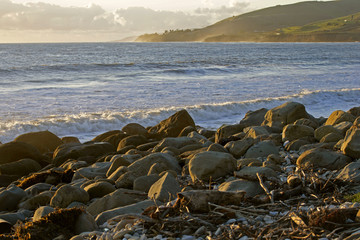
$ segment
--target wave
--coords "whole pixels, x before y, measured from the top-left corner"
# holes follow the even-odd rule
[[[300,93],[291,95],[268,98],[261,98],[243,101],[205,104],[200,104],[188,106],[177,106],[153,109],[139,109],[131,111],[115,112],[110,111],[102,112],[47,116],[42,118],[28,121],[11,121],[0,123],[0,141],[5,142],[11,141],[18,135],[29,132],[48,130],[59,136],[78,136],[82,141],[86,141],[101,133],[111,130],[120,129],[127,124],[134,122],[147,126],[153,126],[181,109],[186,109],[194,119],[196,124],[209,129],[215,129],[224,124],[233,124],[239,122],[248,111],[263,108],[269,109],[277,106],[289,101],[295,101],[304,104],[308,112],[316,117],[324,116],[327,117],[334,111],[340,109],[345,111],[355,106],[359,106],[360,88],[347,89],[318,91],[302,90]]]

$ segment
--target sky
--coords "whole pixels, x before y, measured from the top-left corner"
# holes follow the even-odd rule
[[[0,0],[0,43],[31,42],[77,42],[100,41],[113,41],[135,36],[146,33],[161,32],[172,29],[179,29],[198,28],[207,26],[225,18],[262,8],[271,6],[289,4],[301,1],[301,0],[185,0],[178,1],[170,0],[61,0]]]

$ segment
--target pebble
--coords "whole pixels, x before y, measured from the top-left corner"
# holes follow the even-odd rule
[[[238,220],[234,219],[231,219],[227,221],[226,224],[231,224],[236,222]]]
[[[193,240],[197,239],[193,236],[186,235],[182,236],[181,240]]]
[[[250,238],[248,236],[244,236],[240,238],[238,239],[240,240],[248,240]]]

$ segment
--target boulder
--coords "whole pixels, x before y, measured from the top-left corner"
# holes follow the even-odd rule
[[[131,146],[138,147],[136,146],[142,145],[148,142],[147,138],[142,135],[134,135],[126,137],[120,141],[117,147],[117,151],[126,147]]]
[[[282,136],[282,140],[283,142],[287,141],[291,141],[289,142],[299,139],[309,137],[313,137],[314,135],[314,129],[311,127],[303,125],[287,124],[283,129]]]
[[[329,125],[325,125],[323,126],[322,126],[316,129],[314,133],[314,137],[315,137],[317,141],[319,141],[325,136],[331,133],[340,133],[338,129],[337,129],[333,126]]]
[[[236,180],[234,180],[229,182],[225,182],[220,185],[218,190],[220,191],[229,192],[234,192],[245,191],[246,193],[245,197],[254,197],[257,195],[263,194],[265,193],[263,189],[258,182],[249,181],[240,179]]]
[[[182,137],[186,136],[190,133],[197,130],[196,129],[196,128],[192,126],[188,126],[186,127],[182,130],[178,136],[178,137]]]
[[[84,189],[89,195],[90,197],[90,199],[95,198],[100,198],[115,191],[116,190],[114,185],[108,182],[104,181],[99,181],[101,182],[96,182],[86,186]]]
[[[14,142],[22,142],[27,143],[33,146],[38,149],[41,153],[53,152],[57,147],[63,144],[62,140],[54,134],[48,131],[42,131],[38,132],[32,132],[21,135],[14,139]]]
[[[314,120],[309,119],[305,118],[302,118],[297,120],[293,123],[296,125],[304,125],[312,128],[315,129],[319,127],[319,124]]]
[[[251,166],[249,167],[244,167],[239,171],[235,172],[235,176],[239,178],[255,181],[258,181],[257,173],[258,174],[261,176],[268,178],[277,178],[278,174],[273,170],[271,168],[265,167],[259,167]]]
[[[79,187],[72,186],[67,184],[68,185],[64,185],[57,190],[52,198],[49,205],[53,207],[66,208],[70,203],[75,202],[87,203],[89,200],[89,194],[84,190]]]
[[[166,138],[161,141],[154,147],[153,152],[159,152],[163,150],[164,148],[169,147],[173,147],[179,149],[180,149],[188,145],[197,144],[198,142],[198,141],[192,138],[188,137],[177,137],[175,138],[170,137]]]
[[[347,111],[347,112],[353,115],[353,116],[357,118],[358,117],[360,117],[360,107],[354,107],[350,109]]]
[[[240,124],[244,125],[244,127],[256,126],[260,126],[264,120],[265,115],[268,111],[268,109],[262,108],[255,111],[249,111],[245,114],[244,118],[240,121]]]
[[[62,138],[61,139],[61,140],[63,144],[72,143],[80,143],[80,140],[76,137],[71,136],[67,136]]]
[[[7,221],[0,218],[0,235],[2,234],[11,233],[13,225]]]
[[[342,122],[348,121],[349,122],[354,122],[355,118],[352,114],[345,112],[341,110],[336,110],[338,111],[334,111],[329,117],[325,123],[325,125],[334,125],[338,124]]]
[[[352,162],[344,167],[341,171],[336,178],[343,181],[346,181],[354,183],[360,183],[360,162]]]
[[[246,134],[245,138],[251,138],[256,139],[257,137],[266,135],[266,136],[270,134],[265,127],[261,126],[252,126],[254,127],[249,127],[245,129],[244,128],[244,132],[246,132]]]
[[[302,146],[311,144],[311,142],[307,140],[303,139],[298,139],[293,141],[292,141],[285,146],[286,151],[299,151],[299,150]]]
[[[217,130],[215,134],[215,143],[220,143],[221,145],[222,140],[230,137],[235,134],[242,132],[245,126],[241,124],[237,124],[235,125],[228,125],[222,126],[218,129]]]
[[[353,125],[353,123],[351,122],[345,122],[347,121],[334,125],[334,126],[344,137],[346,133]]]
[[[0,194],[0,211],[11,211],[16,210],[19,203],[25,196],[26,198],[26,192],[22,189],[14,185],[11,185],[6,188],[6,189],[1,191]]]
[[[168,171],[168,167],[163,163],[154,163],[150,168],[148,174],[149,175],[155,174],[158,175],[162,172],[166,171],[167,169]]]
[[[219,152],[203,152],[199,153],[192,157],[189,163],[189,170],[191,177],[193,181],[197,180],[208,181],[211,179],[216,179],[220,177],[223,177],[229,174],[236,170],[236,160],[231,154]]]
[[[185,127],[191,126],[195,128],[195,124],[193,119],[192,118],[186,110],[181,110],[168,118],[162,121],[157,125],[149,129],[148,132],[151,135],[155,138],[176,137],[178,136]]]
[[[1,144],[0,147],[0,164],[2,164],[14,162],[22,159],[29,158],[38,161],[38,162],[43,160],[44,158],[41,154],[38,149],[31,145],[27,143],[19,142],[8,142],[10,143]]]
[[[159,180],[152,185],[148,193],[148,197],[151,199],[157,200],[163,202],[167,202],[175,199],[176,198],[176,194],[181,191],[180,185],[179,184],[174,177],[169,173],[165,173]]]
[[[334,133],[330,133],[326,135],[322,138],[320,139],[320,143],[326,143],[337,142],[342,139],[343,139],[344,136],[339,132],[332,132]]]
[[[287,102],[279,106],[269,110],[265,115],[265,119],[262,125],[266,125],[273,128],[281,128],[281,129],[285,126],[293,123],[297,120],[303,118],[308,118],[310,117],[308,113],[306,112],[305,107],[304,105],[296,102]]]
[[[217,143],[214,143],[212,144],[208,147],[206,151],[209,151],[222,152],[228,153],[229,151],[223,146]]]
[[[123,157],[125,156],[120,154],[118,155],[114,155],[111,159],[111,165],[106,174],[107,178],[108,177],[120,167],[123,166],[127,167],[128,166],[133,162],[135,161],[131,160],[129,159],[131,158]]]
[[[37,208],[35,212],[33,217],[33,221],[37,221],[41,219],[43,217],[57,210],[55,210],[55,209],[49,206],[42,206],[38,208]]]
[[[257,166],[259,167],[263,165],[263,162],[261,160],[254,158],[245,158],[237,160],[237,168],[240,169],[247,166]]]
[[[134,190],[148,193],[152,185],[160,179],[160,176],[156,174],[152,174],[150,175],[138,177],[134,182],[133,187]]]
[[[207,141],[207,138],[204,136],[200,134],[196,131],[193,131],[191,132],[186,136],[197,141],[201,141],[202,140]]]
[[[146,137],[147,135],[147,130],[141,125],[137,123],[130,123],[123,127],[122,130],[125,134],[132,135],[141,135]]]
[[[57,166],[59,166],[67,160],[70,159],[78,159],[81,157],[91,156],[92,157],[99,157],[112,152],[115,152],[115,149],[113,145],[109,143],[105,142],[94,142],[96,143],[88,142],[90,143],[80,144],[76,143],[64,144],[60,146],[54,151],[53,158],[53,163]]]
[[[25,210],[21,210],[15,213],[10,213],[0,214],[0,219],[4,220],[11,224],[11,225],[15,225],[18,221],[26,222],[24,221],[32,216],[32,211]]]
[[[152,206],[154,206],[158,204],[152,200],[146,200],[144,201],[138,202],[131,205],[125,206],[102,212],[96,216],[95,221],[96,219],[96,222],[99,226],[103,224],[108,220],[117,216],[127,214],[139,214],[143,213],[144,210]]]
[[[80,234],[84,232],[90,232],[95,231],[98,227],[93,216],[87,212],[84,212],[80,214],[77,219],[74,226],[74,233],[76,234]]]
[[[73,177],[73,180],[81,179],[82,178],[93,179],[97,177],[105,178],[108,171],[112,163],[110,162],[97,162],[90,166],[81,168],[76,171]]]
[[[116,181],[120,176],[124,174],[128,171],[127,167],[123,166],[118,167],[113,173],[112,171],[111,175],[106,178],[112,181]]]
[[[109,131],[101,134],[92,139],[91,142],[102,142],[107,138],[112,136],[115,135],[123,133],[122,131],[118,130],[111,130],[113,131]]]
[[[40,164],[34,160],[27,158],[23,159],[13,162],[0,165],[0,174],[23,176],[33,172],[37,172],[38,171],[42,168]]]
[[[44,206],[49,204],[55,192],[53,191],[45,191],[41,193],[28,199],[25,201],[22,202],[17,206],[21,209],[34,210],[41,206]]]
[[[57,190],[55,186],[51,184],[45,183],[37,183],[25,189],[26,194],[31,196],[35,196],[45,191],[53,190]]]
[[[355,159],[360,158],[360,128],[356,129],[354,129],[346,135],[346,137],[344,140],[344,142],[341,147],[341,151],[346,155]]]
[[[2,187],[6,187],[10,185],[10,184],[19,179],[19,176],[17,175],[7,175],[1,174],[0,177],[0,188]]]
[[[247,151],[250,147],[254,145],[255,141],[253,138],[245,138],[245,139],[237,141],[233,141],[226,144],[225,147],[235,158],[239,158],[243,156]]]
[[[326,168],[330,170],[337,170],[342,168],[346,166],[351,160],[352,159],[340,153],[331,151],[331,150],[320,148],[315,148],[306,151],[300,155],[300,156],[297,160],[297,166],[303,168],[307,169],[308,168],[315,168],[319,167],[322,168]]]
[[[113,192],[104,196],[104,197],[98,199],[93,202],[88,206],[86,210],[91,214],[95,216],[103,212],[116,208],[136,203],[137,202],[145,200],[147,198],[147,194],[137,191],[125,189],[118,189]]]
[[[255,158],[262,157],[266,158],[268,155],[273,154],[279,154],[279,150],[278,149],[272,141],[267,140],[258,143],[254,145],[248,149],[245,155],[246,158]]]

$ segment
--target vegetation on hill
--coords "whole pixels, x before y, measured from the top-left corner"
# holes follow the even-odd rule
[[[166,31],[162,34],[146,34],[139,37],[137,41],[155,42],[168,41],[208,41],[212,42],[221,41],[327,41],[326,39],[342,41],[355,41],[350,39],[357,39],[358,32],[359,28],[357,28],[360,9],[360,0],[339,0],[337,1],[319,2],[315,1],[303,2],[288,5],[271,7],[244,14],[226,19],[207,27],[201,29]],[[311,37],[316,34],[315,38]]]

